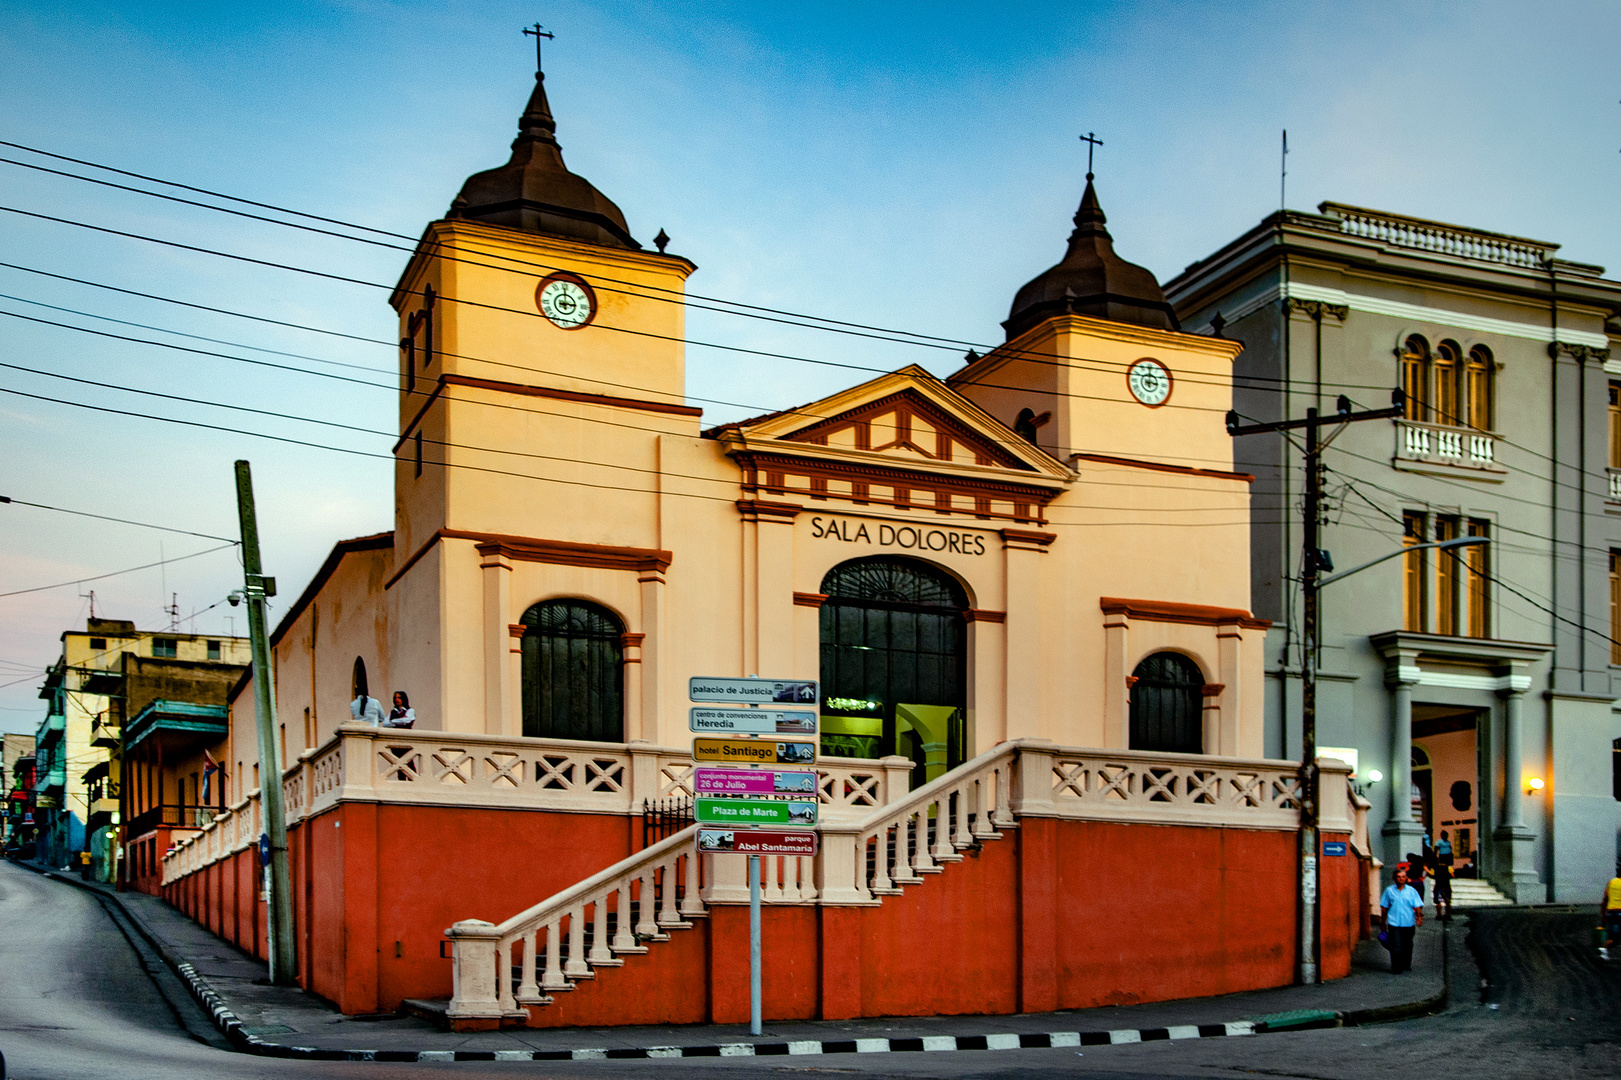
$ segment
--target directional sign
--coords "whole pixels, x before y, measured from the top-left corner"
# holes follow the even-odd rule
[[[695,819],[701,824],[781,826],[814,826],[817,821],[818,803],[812,800],[767,799],[743,797],[718,797],[701,795],[695,798]]]
[[[1342,857],[1347,855],[1347,844],[1343,841],[1326,841],[1323,845],[1323,855],[1332,857],[1337,856]]]
[[[750,678],[693,678],[689,679],[689,697],[691,701],[740,704],[787,704],[814,705],[820,700],[817,681]]]
[[[814,797],[816,791],[816,773],[811,771],[793,771],[762,769],[699,767],[693,773],[694,791],[701,795],[767,796],[797,794]]]
[[[811,856],[817,853],[819,834],[811,831],[784,832],[780,831],[699,829],[697,843],[699,852],[718,853],[722,852],[753,855],[790,855]]]
[[[693,733],[782,734],[816,735],[818,714],[814,712],[764,709],[721,709],[693,708],[689,711],[689,728]]]
[[[693,759],[698,762],[715,762],[733,764],[773,764],[808,765],[816,763],[817,745],[811,742],[766,740],[743,738],[714,738],[698,737],[693,739]]]

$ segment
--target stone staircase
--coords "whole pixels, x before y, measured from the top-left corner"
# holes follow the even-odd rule
[[[1488,882],[1484,880],[1471,878],[1455,878],[1452,882],[1453,910],[1499,906],[1509,906],[1513,903]]]
[[[460,1030],[527,1024],[531,1009],[551,1004],[554,996],[598,975],[598,969],[623,966],[625,956],[642,953],[709,914],[693,825],[497,925],[478,920],[458,921],[447,933],[454,943],[455,989],[449,1002],[407,1001],[406,1009]],[[824,862],[823,898],[871,905],[925,880],[1016,824],[1009,806],[1015,747],[1007,743],[859,819],[823,825],[823,845],[834,841],[843,857]],[[769,875],[767,900],[800,904],[818,898],[807,872],[796,880],[783,866]]]

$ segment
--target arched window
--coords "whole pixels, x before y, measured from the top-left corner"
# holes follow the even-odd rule
[[[369,696],[369,687],[366,667],[362,658],[357,656],[354,662],[352,674],[352,687],[350,701],[360,698]]]
[[[1130,696],[1130,747],[1134,750],[1186,753],[1201,753],[1203,749],[1202,715],[1204,678],[1198,666],[1189,658],[1179,653],[1161,652],[1146,657],[1134,670]]]
[[[929,781],[966,759],[966,595],[958,582],[941,570],[923,562],[897,557],[879,557],[849,561],[830,570],[821,583],[821,591],[828,596],[820,610],[820,675],[822,682],[822,752],[867,759],[897,753],[914,761],[914,785]]]
[[[1427,341],[1419,335],[1412,335],[1406,339],[1401,352],[1401,384],[1406,396],[1405,417],[1410,420],[1425,421],[1429,420],[1429,375],[1430,353]]]
[[[1464,417],[1460,399],[1460,382],[1462,375],[1461,351],[1455,342],[1443,341],[1437,345],[1432,363],[1433,381],[1433,420],[1437,423],[1458,426],[1463,425]]]
[[[1491,430],[1493,422],[1493,400],[1492,388],[1494,365],[1490,351],[1485,346],[1476,346],[1470,350],[1465,377],[1465,404],[1467,408],[1467,423],[1478,430],[1485,431]]]
[[[623,741],[622,623],[611,613],[599,606],[582,600],[554,600],[531,606],[519,620],[526,629],[521,642],[522,713],[524,736],[616,742]]]

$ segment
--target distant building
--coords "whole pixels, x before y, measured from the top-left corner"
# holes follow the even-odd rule
[[[210,694],[223,704],[224,692],[245,668],[249,651],[246,638],[188,634],[173,631],[138,631],[132,621],[91,618],[83,631],[63,632],[61,656],[48,672],[39,696],[48,702],[47,714],[36,733],[38,765],[35,787],[39,859],[53,866],[76,865],[79,852],[91,853],[93,875],[101,881],[116,881],[123,809],[122,800],[123,773],[122,732],[131,704],[148,702],[163,693],[182,702]]]
[[[1277,213],[1168,283],[1165,291],[1188,329],[1244,341],[1235,369],[1234,407],[1248,421],[1333,411],[1342,392],[1360,407],[1386,407],[1394,386],[1407,391],[1405,418],[1346,427],[1325,454],[1329,515],[1322,542],[1341,571],[1421,542],[1476,536],[1489,544],[1445,551],[1414,550],[1324,591],[1318,745],[1351,757],[1383,832],[1384,871],[1446,830],[1460,864],[1519,901],[1590,901],[1614,869],[1621,832],[1621,778],[1608,765],[1621,743],[1617,704],[1621,633],[1621,358],[1621,286],[1596,267],[1559,259],[1555,244],[1326,202],[1315,213]],[[1237,439],[1235,467],[1257,475],[1251,506],[1252,607],[1274,623],[1267,645],[1267,754],[1287,757],[1300,752],[1300,498],[1303,480],[1300,448],[1273,434]]]
[[[19,733],[0,734],[0,793],[6,800],[4,808],[0,810],[0,847],[8,845],[26,812],[31,816],[31,802],[27,790],[21,785],[22,773],[26,771],[31,778],[35,744],[35,736]],[[28,764],[26,770],[19,768],[25,760]]]

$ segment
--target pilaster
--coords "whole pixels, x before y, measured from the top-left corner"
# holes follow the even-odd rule
[[[1010,739],[1042,736],[1041,695],[1043,676],[1041,660],[1042,559],[1048,546],[1057,538],[1054,534],[1004,528],[1001,532],[1005,564],[1007,621],[1005,625],[1005,668],[1006,736]]]
[[[512,562],[497,544],[480,544],[478,548],[483,581],[484,673],[484,731],[489,734],[511,737],[522,735],[513,721],[517,684],[509,682]]]

